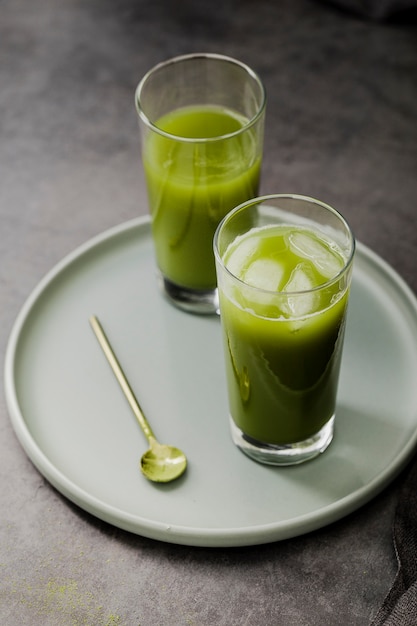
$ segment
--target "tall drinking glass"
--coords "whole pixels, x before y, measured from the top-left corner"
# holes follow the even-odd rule
[[[312,198],[294,195],[271,195],[254,199],[239,206],[227,215],[217,229],[214,241],[227,379],[232,439],[240,449],[255,460],[269,464],[288,465],[302,462],[312,458],[325,450],[332,440],[336,407],[336,399],[355,244],[353,235],[345,219],[333,208]]]
[[[218,308],[215,265],[212,244],[216,227],[225,214],[238,204],[257,195],[261,168],[265,103],[265,92],[261,80],[248,66],[234,59],[216,54],[191,54],[174,58],[159,64],[145,75],[136,89],[135,100],[141,136],[142,160],[146,179],[154,245],[163,291],[174,304],[188,311],[198,313],[214,313]]]

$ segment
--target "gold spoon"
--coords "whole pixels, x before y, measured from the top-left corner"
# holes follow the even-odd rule
[[[117,379],[141,428],[149,443],[150,447],[143,455],[140,462],[140,467],[143,474],[150,480],[156,482],[168,482],[174,480],[183,474],[187,465],[187,460],[185,455],[182,451],[175,447],[158,443],[156,438],[135,396],[111,346],[97,317],[93,315],[90,319],[90,324]]]

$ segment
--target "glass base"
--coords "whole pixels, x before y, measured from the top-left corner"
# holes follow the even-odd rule
[[[247,436],[237,427],[232,418],[230,418],[230,424],[232,439],[236,446],[248,456],[261,463],[270,465],[285,466],[299,464],[312,459],[325,451],[333,439],[334,427],[334,415],[323,427],[318,433],[308,439],[290,444],[276,445],[269,444],[257,441]]]
[[[177,285],[160,274],[161,289],[170,302],[180,309],[190,313],[201,314],[219,314],[219,309],[218,292],[217,288],[210,290],[196,290],[190,289]]]

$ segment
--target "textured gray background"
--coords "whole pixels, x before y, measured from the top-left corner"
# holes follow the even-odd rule
[[[389,22],[373,21],[312,0],[177,0],[0,0],[0,350],[3,358],[13,320],[28,295],[42,277],[65,254],[95,234],[147,211],[133,98],[136,83],[154,63],[183,52],[215,51],[241,58],[261,74],[268,92],[267,126],[262,192],[297,192],[315,196],[339,208],[350,221],[358,238],[385,258],[417,292],[416,258],[417,242],[417,25],[415,12],[392,16]],[[391,523],[403,474],[378,497],[348,518],[304,537],[254,548],[214,550],[167,545],[129,534],[101,522],[69,503],[42,478],[22,451],[11,427],[2,391],[0,403],[0,622],[5,625],[78,626],[278,626],[365,625],[376,611],[395,575],[396,563],[391,538]]]

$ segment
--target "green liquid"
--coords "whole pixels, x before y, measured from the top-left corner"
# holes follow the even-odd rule
[[[319,431],[334,414],[343,340],[348,292],[342,280],[301,296],[295,295],[294,290],[307,290],[326,283],[344,267],[344,260],[341,254],[311,232],[291,227],[270,227],[263,229],[254,229],[247,235],[233,242],[226,251],[223,260],[233,273],[246,282],[261,289],[291,292],[288,297],[247,289],[240,285],[226,291],[220,286],[221,314],[226,356],[226,367],[231,415],[237,426],[247,435],[257,441],[272,444],[285,444],[305,440]],[[297,247],[298,239],[303,245]]]
[[[216,277],[212,243],[215,230],[219,222],[229,210],[257,194],[259,182],[261,157],[254,129],[248,129],[244,132],[228,138],[218,139],[220,136],[236,132],[247,124],[247,120],[226,109],[210,107],[189,107],[176,110],[157,121],[156,126],[172,135],[177,135],[177,139],[153,133],[148,136],[144,147],[143,158],[152,222],[152,228],[158,266],[164,276],[177,285],[193,289],[213,289],[216,285]],[[213,141],[185,141],[179,138],[213,138]]]

